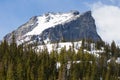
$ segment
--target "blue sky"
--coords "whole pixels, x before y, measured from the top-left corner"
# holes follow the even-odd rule
[[[32,16],[41,15],[48,12],[69,12],[71,10],[77,10],[81,12],[85,12],[86,11],[91,10],[91,7],[89,7],[95,3],[100,2],[104,4],[110,5],[119,6],[120,2],[119,0],[0,0],[0,38],[1,40],[3,36],[12,31],[16,29],[21,25],[23,24],[31,18]]]

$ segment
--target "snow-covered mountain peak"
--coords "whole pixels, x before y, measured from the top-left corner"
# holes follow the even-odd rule
[[[37,19],[38,19],[37,23],[38,25],[31,31],[24,35],[38,35],[42,33],[42,31],[43,31],[48,28],[53,27],[59,24],[63,24],[62,25],[73,20],[77,19],[80,15],[79,13],[75,12],[70,12],[66,13],[48,13],[41,16],[38,16]]]
[[[97,41],[101,40],[100,36],[98,35],[96,31],[96,27],[94,19],[91,14],[91,11],[88,11],[80,14],[78,11],[69,11],[71,12],[63,13],[59,13],[61,12],[56,13],[50,12],[39,16],[35,16],[31,18],[30,19],[30,20],[26,22],[26,23],[22,25],[17,29],[10,33],[5,36],[4,39],[10,43],[12,40],[12,36],[14,33],[17,43],[20,44],[24,43],[27,44],[33,44],[37,42],[40,46],[41,45],[49,43],[64,42],[76,41],[84,39],[84,38],[89,39],[94,39],[92,40]]]

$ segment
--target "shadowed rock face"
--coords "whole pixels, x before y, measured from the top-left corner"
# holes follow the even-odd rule
[[[50,28],[44,30],[41,34],[37,35],[31,35],[29,41],[27,42],[31,41],[35,41],[35,40],[43,43],[44,41],[45,40],[49,38],[49,41],[52,42],[65,41],[76,41],[84,39],[91,39],[95,41],[97,41],[101,40],[100,36],[97,33],[96,28],[95,21],[91,15],[91,11],[87,11],[89,12],[86,12],[80,15],[80,16],[73,20],[65,23],[63,24],[59,24],[54,27],[51,26]],[[32,18],[28,21],[28,22],[18,28],[17,30],[13,31],[15,36],[16,36],[16,39],[19,40],[19,38],[26,34],[27,32],[31,31],[38,25],[37,22],[37,16],[36,16]],[[10,42],[11,41],[12,33],[7,34],[4,38],[5,39]],[[75,15],[79,15],[79,12],[77,11],[73,12],[71,12]],[[25,36],[23,39],[26,37],[27,37],[29,36]]]
[[[63,25],[61,25],[61,24],[54,27],[55,28],[50,28],[43,31],[43,33],[39,36],[43,38],[43,40],[47,38],[48,36],[49,38],[52,42],[57,41],[65,40],[66,41],[73,41],[80,40],[84,38],[85,40],[85,38],[87,39],[91,39],[95,41],[101,40],[100,36],[98,35],[96,31],[96,27],[95,22],[92,16],[91,17],[91,12],[89,11],[83,14],[75,20],[74,20]]]

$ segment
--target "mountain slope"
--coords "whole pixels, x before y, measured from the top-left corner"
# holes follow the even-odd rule
[[[28,22],[21,26],[16,30],[15,30],[11,33],[7,34],[4,38],[5,39],[10,42],[11,42],[13,32],[15,36],[18,43],[20,44],[25,42],[26,43],[32,43],[37,41],[40,45],[41,44],[45,43],[50,42],[68,41],[76,41],[80,40],[84,38],[87,39],[91,39],[95,41],[101,40],[100,36],[97,34],[95,22],[92,16],[91,15],[91,11],[86,12],[81,14],[77,11],[70,11],[72,12],[64,13],[48,13],[41,16],[36,16],[31,18]]]

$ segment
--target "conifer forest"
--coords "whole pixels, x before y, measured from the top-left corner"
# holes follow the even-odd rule
[[[99,54],[99,56],[95,56],[86,52],[84,52],[84,49],[89,50],[90,50],[90,46],[88,45],[92,42],[90,41],[86,41],[88,46],[87,48],[85,44],[84,45],[85,41],[83,39],[81,47],[78,50],[78,52],[75,52],[73,48],[73,46],[70,46],[69,50],[66,50],[66,47],[62,48],[59,53],[57,50],[53,50],[49,53],[46,47],[42,50],[36,51],[36,50],[35,46],[33,49],[33,45],[25,45],[23,44],[19,45],[18,46],[14,40],[10,44],[6,41],[1,42],[0,47],[0,80],[120,80],[120,63],[118,63],[115,61],[119,56],[120,58],[120,48],[116,46],[115,42],[113,41],[110,45],[102,41],[95,42],[95,49],[99,49],[102,47],[104,47],[104,52]],[[111,59],[111,61],[107,61]]]

